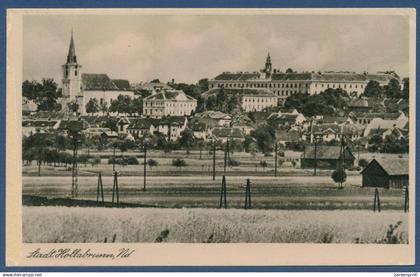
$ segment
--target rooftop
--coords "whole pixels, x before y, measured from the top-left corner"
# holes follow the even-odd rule
[[[163,90],[156,93],[145,98],[145,100],[162,100],[181,101],[197,101],[196,99],[190,96],[185,94],[182,90],[176,90],[170,89],[172,90]]]

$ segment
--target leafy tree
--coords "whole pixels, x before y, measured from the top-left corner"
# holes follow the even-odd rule
[[[263,169],[265,172],[265,168],[269,165],[268,164],[265,160],[261,160],[263,161],[260,161],[260,165]]]
[[[377,134],[373,135],[368,141],[368,144],[381,144],[383,141],[382,136]]]
[[[53,79],[42,79],[42,80],[41,84],[39,84],[35,85],[34,89],[32,92],[35,97],[34,100],[35,102],[38,106],[38,110],[43,111],[55,111],[57,108],[57,97],[58,99],[57,85],[54,81]]]
[[[409,98],[409,78],[405,78],[403,81],[403,83],[402,98],[403,98],[408,100]]]
[[[152,168],[158,166],[158,162],[156,160],[152,159],[148,159],[147,161],[147,165],[151,168],[149,169],[152,170]]]
[[[240,161],[232,159],[229,159],[228,162],[228,166],[231,167],[236,167],[240,166]]]
[[[391,79],[386,87],[385,93],[387,97],[392,98],[401,98],[402,94],[401,93],[400,84],[398,80],[396,79]]]
[[[188,128],[187,128],[181,132],[180,135],[179,142],[180,146],[185,148],[187,151],[188,154],[189,152],[189,150],[192,145],[194,142],[194,134],[192,130]]]
[[[372,80],[370,81],[369,81],[364,90],[364,96],[369,97],[373,97],[378,98],[382,97],[383,91],[382,87],[380,85],[377,81]]]
[[[208,90],[209,88],[209,83],[207,78],[203,79],[201,79],[198,81],[198,85],[200,89],[201,92],[204,92]]]
[[[79,108],[79,104],[74,100],[70,101],[68,104],[67,102],[67,106],[69,110],[69,111],[74,112],[78,112]]]
[[[133,112],[132,99],[127,95],[119,95],[116,99],[112,101],[109,110],[111,112],[117,112],[117,114],[124,113],[132,114]]]
[[[134,113],[138,113],[136,114],[141,115],[143,110],[143,99],[139,97],[137,97],[133,99],[131,104],[132,106],[131,110],[133,114]]]
[[[365,159],[360,159],[358,163],[359,166],[365,168],[368,164],[369,162]]]
[[[336,89],[328,89],[318,94],[312,95],[301,93],[294,94],[288,97],[285,101],[284,106],[287,108],[293,108],[302,113],[306,116],[323,115],[332,115],[337,114],[341,111],[347,110],[350,99],[346,92],[340,88]]]
[[[117,125],[118,119],[115,117],[107,117],[104,123],[103,122],[103,127],[106,128],[108,128],[115,132],[119,131],[117,129]]]
[[[160,80],[158,79],[153,79],[153,80],[149,82],[151,83],[160,83]]]
[[[286,70],[286,73],[291,74],[289,73],[294,73],[293,69],[289,68]]]
[[[251,135],[254,139],[255,138],[258,149],[262,151],[264,153],[272,152],[273,147],[275,140],[275,129],[266,124],[257,127],[255,130],[251,131]]]
[[[339,167],[339,168],[333,171],[331,177],[335,183],[339,183],[340,185],[340,187],[342,187],[342,183],[346,181],[347,176],[345,171],[343,167]]]
[[[104,100],[103,102],[99,104],[99,109],[102,113],[104,116],[108,111],[108,105],[107,101]]]
[[[43,88],[41,84],[34,80],[32,81],[25,80],[22,84],[22,93],[23,97],[25,97],[30,100],[33,100],[37,98],[39,92],[42,91]]]
[[[90,114],[94,114],[99,112],[100,111],[100,107],[96,98],[91,98],[86,105],[86,112]]]
[[[187,166],[187,162],[186,164],[185,160],[178,158],[173,160],[172,161],[172,165],[176,167],[181,169],[183,167]]]

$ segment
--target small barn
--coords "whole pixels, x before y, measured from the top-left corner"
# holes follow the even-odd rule
[[[302,154],[301,159],[301,168],[314,168],[316,163],[317,168],[326,169],[336,169],[338,164],[342,159],[346,168],[353,167],[355,158],[351,151],[346,147],[344,150],[344,155],[342,158],[341,147],[339,146],[307,146]]]
[[[386,159],[373,159],[365,168],[361,173],[362,175],[362,187],[373,187],[396,188],[402,188],[408,186],[409,178],[408,170],[409,172],[408,162],[408,158],[399,158],[397,159],[390,158]]]

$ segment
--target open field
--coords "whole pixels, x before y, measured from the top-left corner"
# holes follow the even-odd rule
[[[165,242],[194,243],[236,243],[240,242],[271,243],[386,243],[391,241],[395,243],[408,243],[408,233],[407,214],[395,211],[387,211],[379,213],[374,213],[370,211],[321,211],[259,210],[179,209],[127,208],[115,209],[107,208],[23,207],[23,239],[25,243],[80,242],[103,242],[106,237],[110,241],[115,235],[115,242],[154,242],[159,237]],[[389,226],[401,221],[401,223],[395,230],[391,236],[386,236]]]
[[[199,151],[192,151],[187,156],[186,151],[175,151],[168,153],[153,150],[148,152],[147,159],[153,159],[158,162],[158,166],[151,168],[147,165],[147,175],[156,176],[189,176],[212,175],[212,155],[209,155],[208,151],[202,151],[201,160]],[[248,153],[242,152],[236,152],[230,157],[239,162],[240,166],[228,168],[227,175],[236,176],[240,176],[244,174],[256,176],[274,176],[274,156],[265,156],[259,153],[254,156]],[[301,169],[299,165],[300,152],[286,151],[284,157],[279,157],[278,176],[309,176],[313,174],[313,169]],[[99,171],[104,175],[112,175],[112,164],[108,164],[108,158],[112,156],[112,151],[107,150],[100,152],[90,151],[90,155],[102,158],[99,165],[79,164],[79,176],[92,176],[97,175]],[[129,176],[143,176],[143,153],[138,151],[130,151],[123,154],[125,156],[136,156],[139,162],[139,165],[130,165],[124,166],[116,165],[116,170],[120,171],[122,175]],[[41,176],[71,176],[71,165],[65,166],[42,165],[41,170]],[[38,176],[38,167],[34,161],[31,165],[23,165],[22,172],[24,176]],[[224,153],[221,151],[217,151],[216,160],[216,171],[219,176],[223,171],[223,159]],[[395,154],[367,153],[360,153],[360,159],[372,160],[373,156],[378,157],[395,157]],[[178,158],[184,159],[188,166],[181,168],[177,168],[172,165],[172,160]],[[318,175],[331,175],[332,170],[318,170]],[[358,175],[359,171],[352,171],[348,170],[346,175]],[[260,163],[262,160],[267,162],[267,168],[261,167]],[[296,166],[292,166],[292,161],[297,162]],[[117,151],[116,155],[120,157],[121,153]],[[86,150],[79,153],[87,154]]]
[[[227,176],[227,194],[228,208],[242,208],[244,204],[245,192],[244,186],[247,177],[251,179],[252,209],[372,209],[373,205],[374,189],[360,187],[361,181],[361,176],[349,176],[344,188],[339,190],[329,176],[276,177],[247,176],[235,177]],[[143,183],[143,177],[119,176],[120,202],[131,203],[171,208],[193,207],[198,208],[215,208],[219,206],[219,202],[221,183],[221,177],[217,177],[216,181],[212,181],[208,176],[180,177],[148,177],[146,192],[142,191]],[[71,177],[23,177],[23,194],[50,197],[69,197],[71,190]],[[403,210],[404,198],[401,190],[395,190],[379,189],[382,209]],[[79,177],[79,199],[96,200],[97,177]],[[103,178],[105,201],[111,202],[113,179],[107,176]]]

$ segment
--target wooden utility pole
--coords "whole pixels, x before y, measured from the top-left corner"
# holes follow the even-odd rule
[[[247,209],[251,209],[251,192],[250,185],[251,187],[250,179],[247,179],[245,194],[245,207],[243,208]]]
[[[213,152],[212,150],[213,154],[213,180],[215,180],[216,172],[216,145],[214,141],[213,142]]]
[[[405,187],[404,200],[405,198],[404,203],[404,212],[408,212],[409,210],[409,189],[408,185]]]
[[[115,166],[116,160],[115,153],[116,149],[116,145],[114,143],[113,152],[113,172],[115,172]]]
[[[220,199],[219,208],[222,208],[222,205],[225,208],[227,208],[226,190],[226,179],[224,175],[223,174],[222,181],[220,196]]]
[[[143,191],[146,191],[146,172],[147,166],[146,168],[147,162],[147,144],[148,143],[144,142],[144,165],[143,172],[144,170],[143,187]]]
[[[379,192],[377,188],[375,188],[374,200],[374,204],[373,211],[375,212],[377,208],[378,212],[381,212],[381,207],[379,195]]]
[[[78,160],[77,162],[78,156],[77,154],[78,150],[78,140],[76,133],[73,138],[74,144],[73,151],[73,155],[72,174],[72,198],[74,198],[78,196]]]
[[[101,194],[102,203],[104,203],[103,185],[102,181],[101,172],[99,172],[98,181],[97,192],[97,196],[96,201],[99,202],[99,197]]]
[[[112,194],[112,203],[114,203],[114,199],[116,195],[116,202],[118,205],[119,201],[119,196],[118,179],[118,172],[114,171],[114,178]]]
[[[228,161],[227,162],[228,158],[228,146],[229,142],[228,139],[225,146],[224,157],[224,174],[226,174],[227,163]]]
[[[278,144],[276,141],[275,147],[275,151],[274,155],[275,161],[275,169],[274,174],[275,172],[275,177],[277,177],[277,173],[278,159]]]
[[[317,138],[314,133],[314,171],[313,175],[316,176],[317,164]]]
[[[340,150],[340,170],[345,171],[345,156],[344,158],[345,152],[344,137],[343,133],[341,137]],[[342,187],[343,186],[343,182],[341,177],[340,183],[340,187]]]

